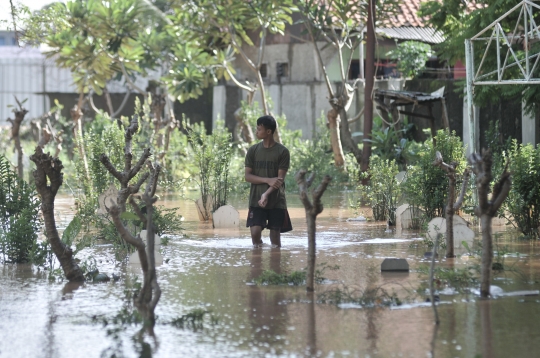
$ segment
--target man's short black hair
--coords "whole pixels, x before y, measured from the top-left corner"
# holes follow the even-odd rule
[[[266,116],[262,116],[257,119],[257,126],[262,125],[265,129],[269,129],[272,131],[272,135],[275,132],[276,128],[276,121],[273,116],[268,115],[264,115]]]

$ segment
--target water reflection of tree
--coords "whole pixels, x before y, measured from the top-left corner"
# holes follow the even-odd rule
[[[267,346],[268,343],[275,351],[274,353],[279,355],[283,353],[280,348],[281,344],[285,339],[288,316],[286,305],[280,304],[284,299],[284,291],[280,288],[276,289],[267,287],[254,286],[249,288],[248,297],[249,310],[248,312],[252,330],[253,342],[258,342],[255,344]],[[262,248],[254,248],[252,252],[251,261],[251,268],[249,282],[263,273],[263,252]],[[281,252],[280,248],[272,248],[270,252],[270,269],[277,273],[281,273]]]

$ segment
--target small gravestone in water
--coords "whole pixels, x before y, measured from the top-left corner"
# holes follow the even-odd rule
[[[240,220],[238,211],[234,207],[230,205],[223,205],[216,210],[212,215],[213,225],[214,228],[238,228]]]
[[[394,258],[385,258],[381,265],[381,271],[384,272],[409,272],[409,266],[408,262],[404,259]]]
[[[159,235],[155,234],[154,248],[155,262],[156,265],[160,265],[163,264],[163,258],[160,252],[161,241]],[[130,264],[139,264],[140,266],[140,260],[137,250],[130,255],[129,260]],[[147,230],[142,230],[140,234],[139,235],[140,237],[146,245],[147,243]]]
[[[472,244],[475,235],[474,231],[469,228],[466,221],[458,215],[453,215],[453,237],[454,247],[458,247],[461,246],[464,240],[467,244]],[[435,217],[428,223],[428,227],[427,236],[433,240],[437,234],[441,234],[446,237],[447,231],[447,222],[445,218],[439,217]]]
[[[98,201],[99,207],[96,213],[99,215],[106,215],[107,213],[107,204],[105,203],[112,203],[110,202],[116,203],[117,198],[118,194],[118,191],[115,186],[111,183],[108,189],[104,191],[100,196],[99,194]]]
[[[411,207],[409,204],[403,204],[396,209],[396,229],[413,229],[417,228],[418,224],[423,213],[421,209]]]

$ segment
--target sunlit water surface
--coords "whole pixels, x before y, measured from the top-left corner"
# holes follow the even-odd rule
[[[252,248],[249,232],[243,225],[247,212],[243,200],[237,199],[232,204],[239,209],[242,223],[238,230],[213,230],[210,224],[198,222],[193,201],[165,197],[160,204],[177,208],[185,218],[184,233],[173,238],[161,250],[166,262],[158,268],[158,279],[163,293],[157,308],[156,340],[145,338],[152,349],[147,352],[135,338],[139,326],[131,326],[115,335],[110,332],[114,325],[104,326],[101,322],[116,315],[124,304],[126,282],[140,274],[139,268],[116,262],[111,248],[106,245],[82,252],[82,258],[95,257],[101,272],[120,275],[120,281],[98,284],[89,283],[74,288],[64,282],[49,282],[46,273],[25,265],[4,265],[0,267],[0,357],[98,357],[103,356],[208,357],[431,357],[534,357],[540,352],[540,296],[511,296],[482,301],[475,295],[442,295],[438,308],[441,319],[439,328],[435,329],[432,309],[425,301],[425,295],[415,293],[423,277],[415,270],[429,263],[423,259],[425,247],[414,244],[420,235],[414,232],[389,232],[384,224],[346,221],[359,214],[348,208],[347,194],[326,193],[325,210],[317,219],[317,262],[341,266],[337,271],[324,271],[325,283],[317,285],[315,296],[307,295],[304,286],[256,286],[251,281],[267,269],[285,273],[306,267],[307,239],[304,210],[293,195],[289,195],[290,212],[294,230],[282,236],[282,249],[274,249],[267,245],[259,249]],[[539,243],[517,240],[514,232],[503,230],[499,245],[508,245],[505,263],[514,271],[497,275],[492,282],[506,292],[539,289]],[[348,304],[337,306],[313,302],[321,292],[338,287],[365,289],[380,286],[389,292],[396,292],[405,302],[403,306],[369,308]],[[173,327],[169,322],[197,308],[210,311],[214,321],[207,316],[202,326],[197,329]],[[380,265],[385,257],[407,258],[411,273],[381,274]],[[58,226],[65,226],[71,220],[73,199],[62,196],[57,203]],[[475,259],[462,257],[452,260],[443,259],[439,265],[461,267],[479,262]]]

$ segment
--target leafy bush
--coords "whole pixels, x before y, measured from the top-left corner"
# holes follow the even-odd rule
[[[401,195],[401,191],[400,184],[395,176],[399,173],[398,167],[395,160],[382,159],[376,156],[371,159],[369,171],[363,175],[369,178],[369,185],[359,187],[363,194],[363,199],[367,200],[372,209],[374,220],[379,221],[389,221],[392,225],[395,224],[395,210],[399,199]]]
[[[404,77],[414,77],[425,68],[426,63],[432,53],[430,45],[421,42],[413,41],[406,41],[396,45],[396,49],[389,52],[387,54],[390,58],[398,61],[397,65],[398,71],[400,71]]]
[[[372,154],[378,156],[383,159],[395,160],[401,170],[405,170],[407,164],[412,164],[417,158],[417,154],[420,149],[420,145],[409,138],[409,134],[414,127],[414,124],[406,121],[402,123],[402,129],[395,130],[395,127],[389,127],[383,128],[383,123],[381,117],[375,117],[373,125],[374,125],[370,141],[372,144]]]
[[[508,153],[509,163],[509,169],[512,174],[512,189],[509,194],[507,199],[502,207],[511,214],[514,223],[523,234],[529,238],[534,239],[539,238],[540,216],[540,148],[534,148],[531,144],[524,145],[520,144],[514,139]]]
[[[0,250],[4,261],[8,262],[19,263],[31,261],[31,251],[37,243],[37,233],[41,224],[39,217],[40,202],[35,189],[16,175],[10,168],[10,163],[4,156],[0,156]]]
[[[335,166],[331,144],[329,131],[326,125],[326,119],[323,112],[318,120],[316,126],[317,130],[314,134],[311,140],[301,138],[301,131],[293,131],[287,130],[284,124],[280,124],[282,133],[283,143],[291,152],[291,160],[289,172],[286,178],[286,185],[290,188],[295,188],[297,184],[294,178],[295,174],[301,169],[305,169],[309,172],[316,172],[324,175],[329,174],[333,179],[332,184],[347,182],[351,178],[358,178],[358,166],[355,160],[350,160],[351,154],[346,156],[346,171],[342,171]]]
[[[215,211],[221,206],[226,204],[231,185],[231,181],[229,175],[231,161],[233,153],[233,144],[231,141],[231,135],[226,129],[223,122],[219,122],[211,135],[207,134],[204,125],[198,124],[190,125],[189,123],[185,123],[186,128],[188,128],[188,137],[194,161],[198,170],[196,181],[200,190],[204,209],[206,206],[206,201],[210,195],[212,198],[212,210]]]
[[[457,172],[462,172],[466,166],[465,150],[460,138],[455,135],[455,132],[450,133],[446,130],[438,130],[436,138],[436,146],[431,140],[425,141],[425,150],[419,153],[419,157],[417,165],[408,167],[406,177],[402,185],[402,189],[407,203],[419,207],[423,209],[427,220],[437,217],[444,217],[449,183],[444,171],[432,164],[435,158],[436,151],[441,152],[443,158],[446,163],[455,162],[458,164],[456,168]],[[458,188],[460,184],[460,180],[457,181]]]

